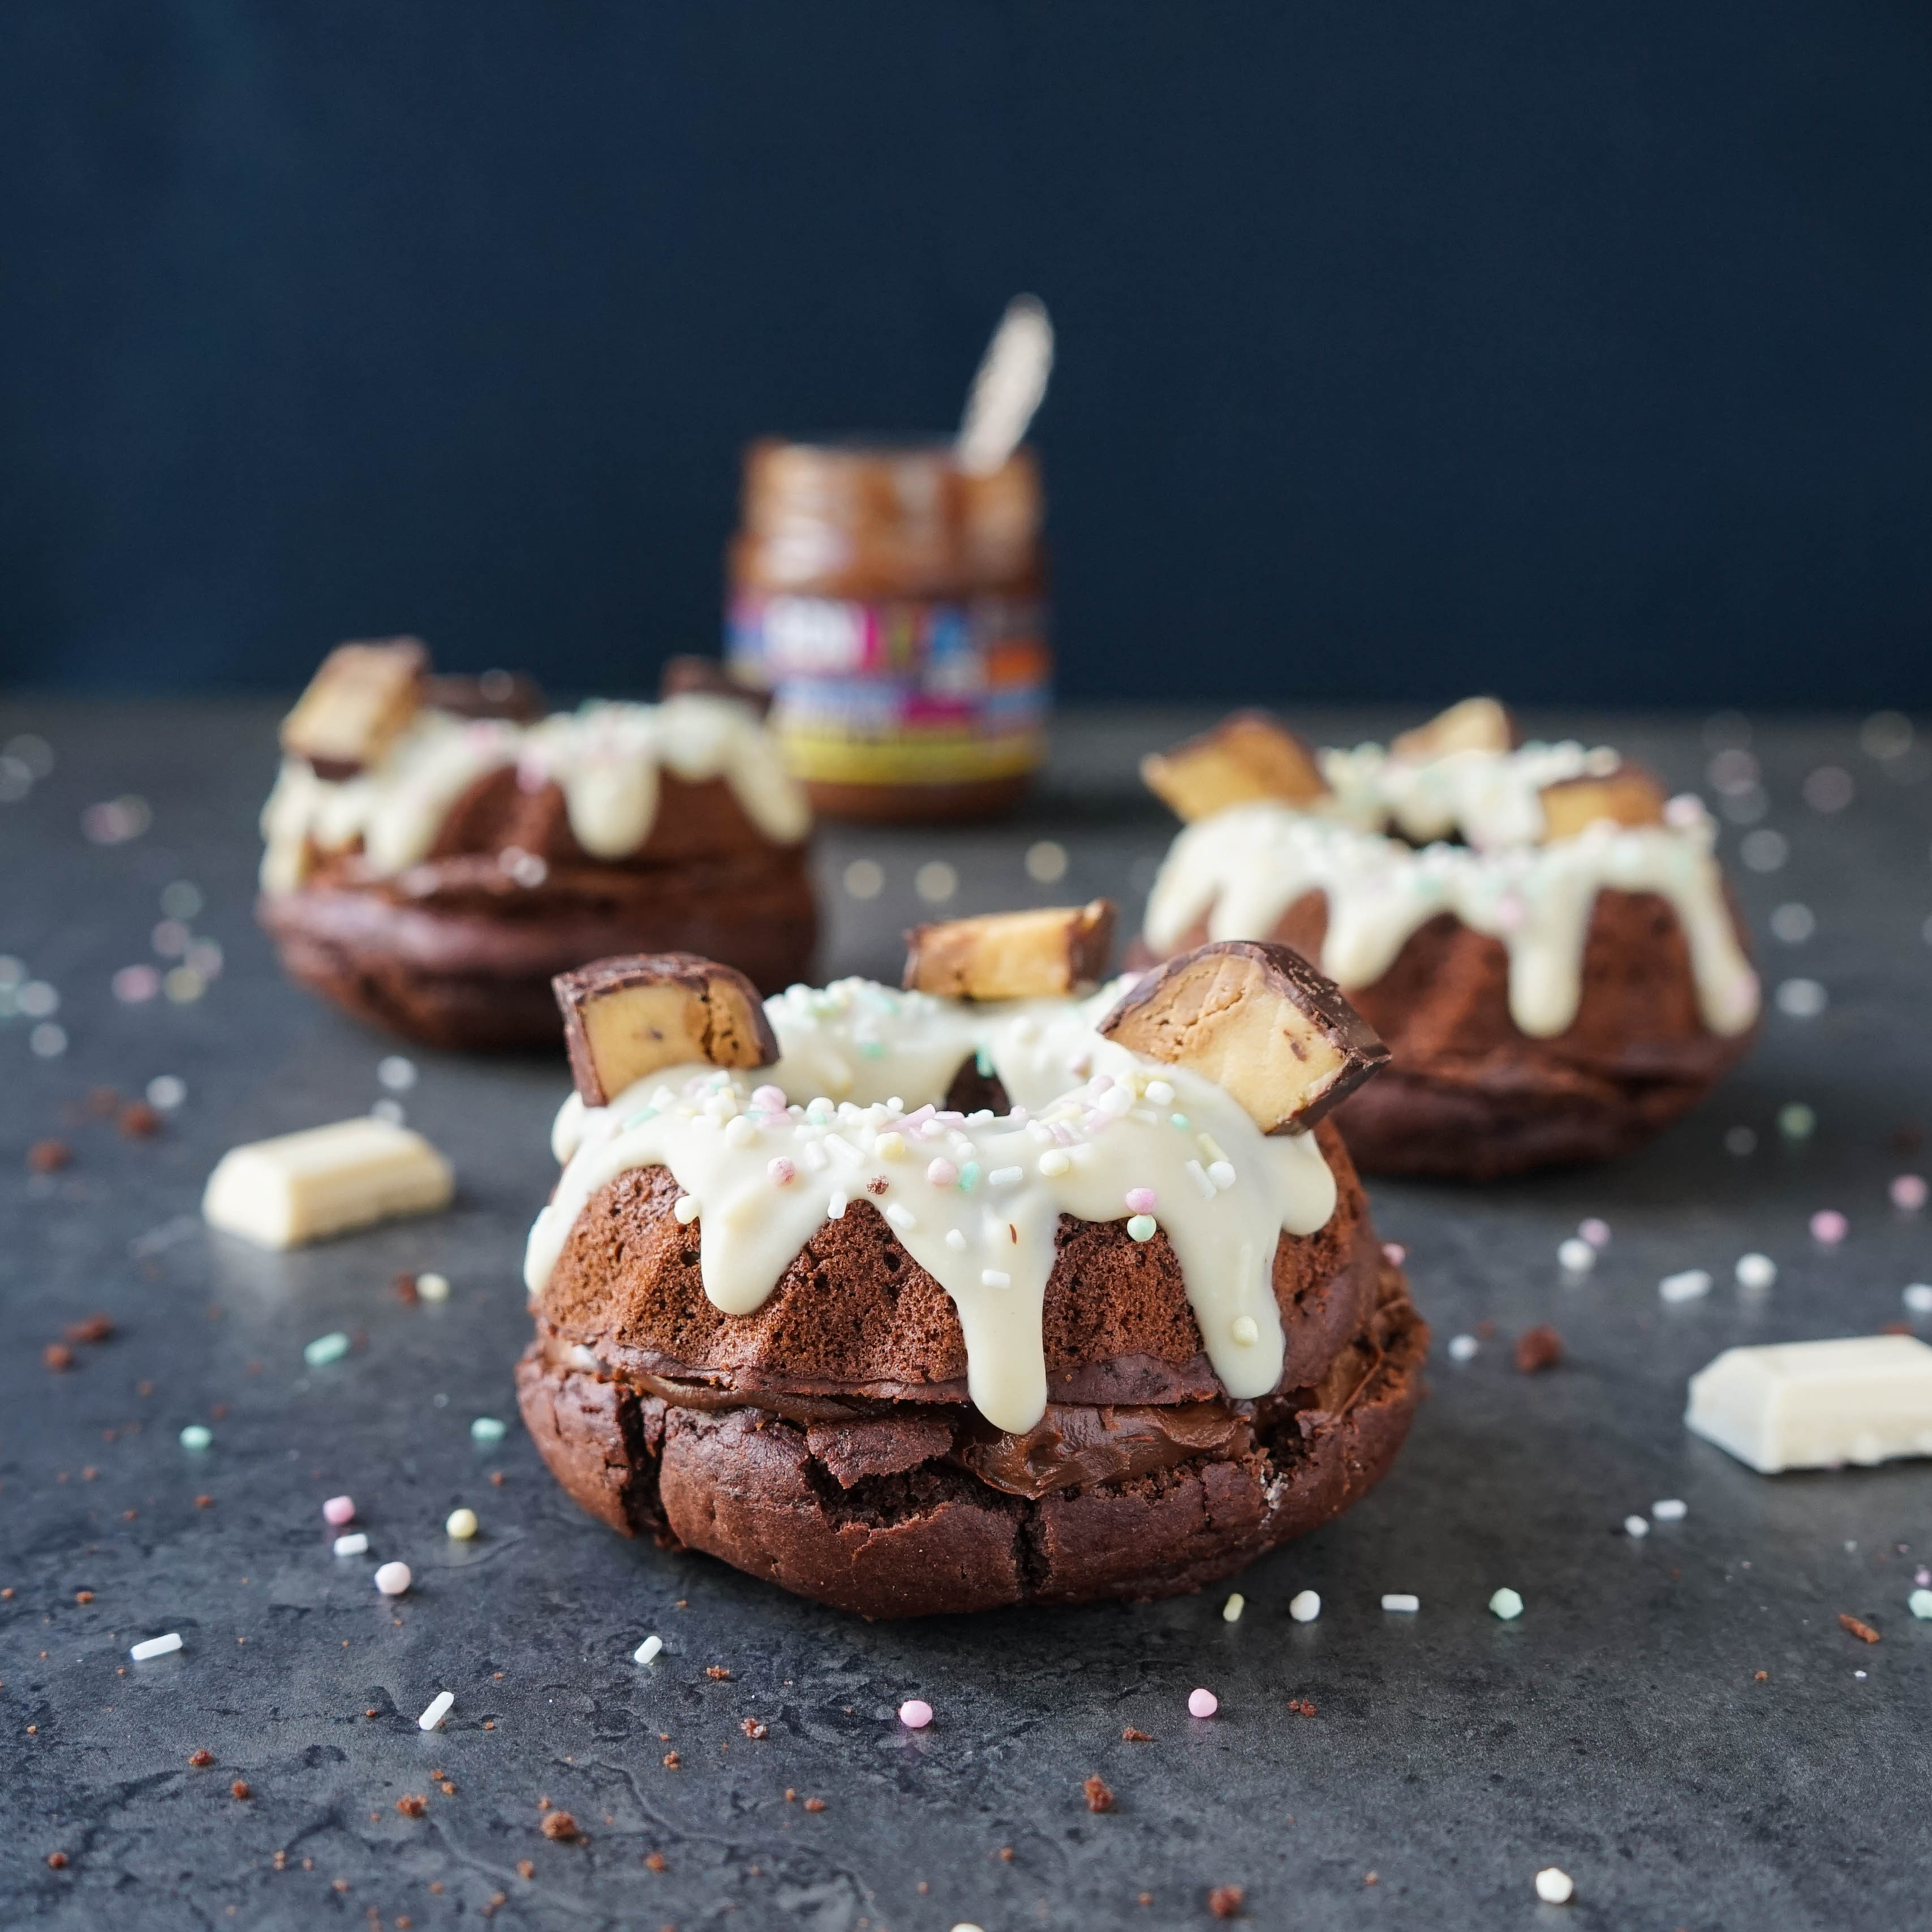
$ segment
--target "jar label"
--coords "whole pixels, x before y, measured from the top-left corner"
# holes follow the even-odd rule
[[[985,595],[954,601],[898,599],[870,602],[744,591],[731,602],[727,646],[734,669],[775,693],[772,722],[796,777],[836,784],[949,784],[1024,774],[1042,761],[1051,672],[1043,604],[1037,598]]]

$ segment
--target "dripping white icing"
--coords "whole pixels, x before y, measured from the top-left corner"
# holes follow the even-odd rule
[[[428,708],[419,711],[376,764],[345,782],[322,781],[302,760],[286,759],[261,818],[266,849],[260,874],[265,890],[289,891],[301,884],[310,846],[340,851],[360,838],[371,871],[392,876],[425,857],[452,806],[473,783],[490,772],[513,766],[529,790],[554,781],[563,791],[573,836],[592,856],[614,860],[638,850],[648,838],[656,819],[661,769],[689,782],[723,778],[753,823],[776,843],[796,844],[809,830],[803,794],[786,775],[763,722],[746,705],[700,694],[685,694],[656,705],[597,703],[526,726],[502,720],[465,720]]]
[[[580,1211],[599,1188],[631,1168],[664,1165],[694,1202],[706,1295],[728,1313],[755,1310],[820,1223],[865,1199],[886,1215],[902,1245],[947,1290],[962,1324],[972,1401],[997,1428],[1022,1432],[1040,1419],[1047,1398],[1041,1316],[1060,1214],[1098,1222],[1127,1220],[1129,1190],[1153,1190],[1155,1219],[1173,1245],[1209,1359],[1231,1396],[1256,1398],[1279,1382],[1285,1348],[1271,1274],[1280,1233],[1312,1234],[1333,1214],[1336,1186],[1313,1136],[1264,1136],[1223,1090],[1184,1070],[1152,1067],[1090,1032],[1095,1002],[1035,1002],[980,1010],[849,980],[813,995],[800,988],[766,1005],[785,1052],[778,1068],[746,1076],[691,1066],[650,1078],[598,1110],[566,1102],[553,1136],[565,1174],[529,1237],[525,1282],[540,1294]],[[1046,1096],[1007,1116],[939,1114],[929,1101],[907,1114],[901,1093],[939,1090],[976,1042],[1008,1088]],[[779,1106],[777,1088],[837,1059],[861,1096],[892,1084],[886,1099],[836,1102],[807,1078],[809,1105]],[[1067,1071],[1084,1055],[1090,1078]]]
[[[1307,809],[1267,802],[1237,806],[1185,827],[1168,851],[1150,897],[1144,928],[1150,946],[1166,954],[1204,920],[1210,939],[1265,938],[1304,893],[1322,892],[1328,910],[1320,966],[1346,990],[1370,986],[1389,970],[1409,936],[1444,911],[1503,943],[1508,954],[1510,1017],[1526,1035],[1550,1038],[1572,1024],[1580,1004],[1582,958],[1597,893],[1604,888],[1658,893],[1671,903],[1685,935],[1701,1015],[1714,1033],[1732,1036],[1749,1028],[1760,1010],[1759,982],[1738,946],[1714,851],[1716,826],[1695,799],[1673,800],[1668,824],[1625,829],[1598,824],[1574,838],[1541,845],[1540,788],[1564,778],[1614,771],[1616,754],[1566,745],[1526,746],[1508,755],[1468,752],[1426,764],[1389,760],[1377,746],[1322,754],[1335,795]],[[1462,830],[1469,844],[1413,847],[1380,830],[1393,821],[1414,838]]]

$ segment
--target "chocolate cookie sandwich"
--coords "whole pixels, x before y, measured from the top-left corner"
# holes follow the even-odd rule
[[[589,958],[637,950],[698,950],[775,990],[807,973],[817,926],[806,859],[809,814],[765,729],[757,698],[694,686],[688,662],[661,704],[588,703],[574,712],[540,717],[534,687],[500,673],[476,681],[433,678],[421,644],[404,639],[344,645],[332,654],[282,728],[283,767],[262,818],[266,846],[258,913],[290,976],[364,1020],[434,1046],[500,1048],[553,1042],[560,1031],[550,979]]]
[[[562,1180],[530,1234],[526,1271],[537,1333],[518,1371],[523,1415],[551,1471],[582,1507],[616,1529],[704,1551],[791,1591],[872,1618],[1195,1590],[1336,1516],[1379,1480],[1404,1438],[1419,1394],[1426,1336],[1325,1112],[1380,1063],[1381,1046],[1329,983],[1283,947],[1211,944],[1141,981],[1088,988],[1110,910],[1096,907],[922,929],[902,990],[854,980],[760,1003],[740,975],[691,956],[613,959],[559,980],[577,1086],[555,1130]]]
[[[1606,1160],[1637,1148],[1692,1106],[1748,1048],[1760,1012],[1760,986],[1714,853],[1715,824],[1694,796],[1667,800],[1655,779],[1609,748],[1519,742],[1512,719],[1493,699],[1469,699],[1390,745],[1316,752],[1266,716],[1245,712],[1143,766],[1149,784],[1187,822],[1161,868],[1146,910],[1143,952],[1158,960],[1214,938],[1271,939],[1294,946],[1336,980],[1390,1047],[1390,1068],[1339,1109],[1336,1120],[1356,1160],[1367,1171],[1488,1180],[1545,1165]]]

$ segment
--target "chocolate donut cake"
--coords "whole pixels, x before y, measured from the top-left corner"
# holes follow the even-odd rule
[[[1749,1046],[1760,1010],[1760,988],[1714,853],[1715,825],[1694,796],[1666,800],[1655,780],[1609,749],[1516,742],[1513,721],[1495,700],[1472,699],[1383,747],[1313,752],[1269,717],[1247,712],[1143,766],[1148,784],[1189,822],[1165,860],[1147,906],[1142,954],[1158,960],[1212,938],[1248,938],[1287,943],[1336,980],[1390,1048],[1390,1069],[1340,1107],[1335,1118],[1355,1159],[1366,1171],[1488,1180],[1546,1165],[1609,1159],[1637,1148],[1692,1106]]]
[[[531,1232],[526,1271],[537,1333],[518,1371],[523,1416],[552,1472],[580,1505],[618,1531],[702,1550],[792,1591],[872,1618],[1192,1591],[1330,1520],[1379,1480],[1404,1438],[1419,1395],[1426,1336],[1324,1110],[1378,1064],[1382,1049],[1332,988],[1286,948],[1211,946],[1145,980],[1079,996],[1099,908],[964,922],[916,934],[906,992],[854,980],[760,1003],[738,975],[692,957],[610,960],[559,981],[578,1088],[557,1120],[562,1181]],[[998,1108],[949,1106],[969,1086]]]
[[[560,1030],[550,979],[588,958],[640,948],[695,950],[739,967],[760,986],[775,989],[805,975],[815,939],[815,914],[806,863],[808,813],[764,729],[757,699],[686,688],[655,706],[600,703],[540,718],[527,682],[430,679],[424,646],[406,639],[343,646],[331,656],[283,728],[284,766],[262,818],[266,846],[258,913],[290,976],[361,1018],[433,1046],[497,1048],[554,1042]]]

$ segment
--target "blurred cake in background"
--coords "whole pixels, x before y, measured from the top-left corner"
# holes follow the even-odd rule
[[[682,686],[656,706],[598,702],[544,718],[533,685],[498,672],[475,680],[434,678],[422,644],[407,638],[344,645],[331,655],[281,728],[284,763],[261,820],[266,842],[258,913],[290,976],[360,1018],[430,1045],[500,1048],[553,1042],[561,1037],[551,976],[616,950],[697,950],[734,965],[771,992],[807,976],[817,931],[806,856],[811,814],[765,728],[758,700],[675,660],[668,680]]]
[[[1715,824],[1696,796],[1667,799],[1657,780],[1608,748],[1520,742],[1513,718],[1493,698],[1468,699],[1390,745],[1316,751],[1264,713],[1245,712],[1142,766],[1148,784],[1187,823],[1164,860],[1147,906],[1142,953],[1162,959],[1210,939],[1276,940],[1293,946],[1338,982],[1392,1052],[1391,1066],[1334,1115],[1358,1163],[1367,1171],[1487,1180],[1546,1165],[1609,1159],[1641,1145],[1693,1106],[1749,1046],[1760,1012],[1760,986],[1714,852]]]

